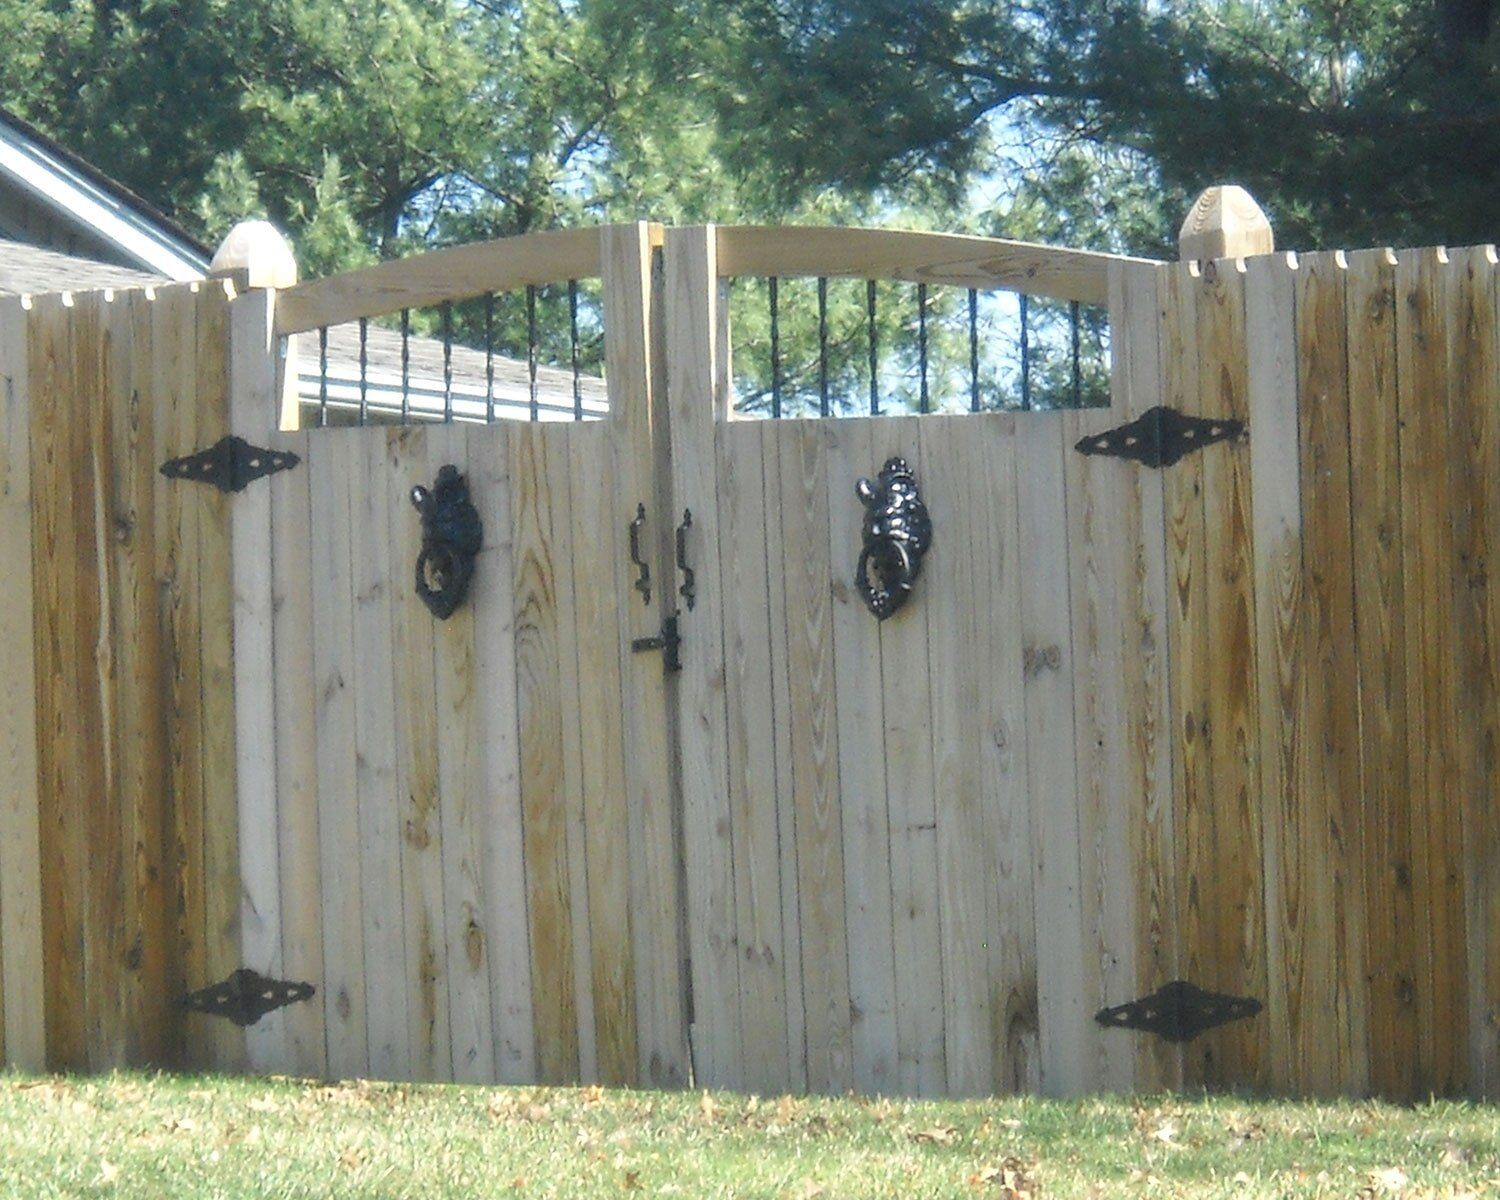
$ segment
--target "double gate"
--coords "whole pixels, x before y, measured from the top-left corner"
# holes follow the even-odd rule
[[[332,1075],[938,1094],[1243,1085],[1290,1091],[1485,1091],[1496,1068],[1487,916],[1500,901],[1481,747],[1487,714],[1454,734],[1452,763],[1423,747],[1463,705],[1442,678],[1457,622],[1490,714],[1487,580],[1460,572],[1488,531],[1489,483],[1456,467],[1442,479],[1478,516],[1450,529],[1418,479],[1439,460],[1396,416],[1442,392],[1444,418],[1481,448],[1493,434],[1494,266],[1486,256],[1313,256],[1178,266],[937,235],[629,225],[450,251],[269,294],[213,284],[7,311],[7,505],[31,529],[29,569],[5,618],[7,662],[33,680],[35,710],[8,713],[0,895],[0,989],[8,1058],[80,1067],[144,1061]],[[759,420],[735,413],[727,280],[801,274],[1012,290],[1108,307],[1110,408]],[[599,279],[607,416],[572,422],[490,420],[280,431],[287,338],[327,360],[327,328],[488,291]],[[855,584],[867,513],[856,488],[895,456],[910,465],[934,531],[909,601],[878,621]],[[425,531],[411,489],[437,491],[447,465],[462,473],[482,534],[464,602],[435,616],[413,586]],[[241,967],[303,988],[240,1030],[176,1004]],[[155,470],[234,433],[260,477],[232,495]],[[1167,989],[1176,980],[1219,995],[1218,1007]],[[1423,553],[1446,582],[1424,598]],[[1449,369],[1484,355],[1482,384]],[[1203,421],[1186,435],[1160,405]],[[1455,794],[1438,776],[1473,769]]]

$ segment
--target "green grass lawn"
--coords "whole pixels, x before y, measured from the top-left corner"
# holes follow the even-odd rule
[[[630,1196],[813,1198],[864,1197],[1412,1197],[1500,1195],[1500,1108],[1444,1102],[1409,1109],[1373,1103],[1286,1104],[1222,1098],[1049,1101],[1029,1099],[953,1102],[781,1098],[549,1088],[491,1088],[117,1075],[87,1080],[0,1074],[0,1196],[7,1200],[60,1197],[331,1198],[619,1197]]]

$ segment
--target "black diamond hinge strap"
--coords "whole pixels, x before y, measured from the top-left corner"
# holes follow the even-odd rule
[[[1173,465],[1188,453],[1218,442],[1243,439],[1247,434],[1246,424],[1236,420],[1193,417],[1166,406],[1155,406],[1132,421],[1115,429],[1082,438],[1074,447],[1082,454],[1112,456],[1137,461],[1148,467],[1159,468]]]
[[[239,968],[223,981],[187,995],[180,1002],[180,1007],[186,1010],[226,1018],[242,1028],[251,1026],[274,1009],[313,998],[317,989],[311,984],[270,979],[248,968]]]
[[[1101,1009],[1094,1018],[1099,1025],[1155,1033],[1172,1043],[1188,1043],[1205,1031],[1235,1020],[1251,1018],[1262,1010],[1261,1002],[1253,998],[1208,992],[1189,982],[1179,980],[1167,983],[1149,996],[1117,1006]]]
[[[297,466],[301,460],[295,453],[257,448],[236,434],[222,438],[211,447],[192,455],[170,460],[159,467],[162,475],[172,478],[210,483],[224,493],[239,492],[257,479]]]

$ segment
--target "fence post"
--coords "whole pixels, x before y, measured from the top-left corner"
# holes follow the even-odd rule
[[[1242,258],[1274,252],[1274,237],[1270,222],[1252,196],[1244,188],[1234,185],[1222,185],[1205,189],[1193,203],[1179,231],[1179,254],[1182,261],[1198,261],[1229,257]]]
[[[245,220],[235,225],[216,251],[210,265],[210,276],[231,279],[237,291],[287,289],[298,282],[298,267],[290,244],[272,224],[263,220]],[[276,393],[280,398],[280,428],[293,431],[300,427],[296,361],[296,337],[287,337],[284,355],[277,359]]]

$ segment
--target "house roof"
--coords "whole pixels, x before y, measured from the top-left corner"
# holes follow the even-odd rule
[[[81,222],[119,248],[122,255],[141,269],[172,280],[190,280],[205,275],[212,252],[152,205],[13,113],[0,108],[0,176],[60,217]]]
[[[98,290],[113,288],[141,287],[166,282],[160,275],[78,257],[19,242],[0,239],[0,294],[35,294],[52,292]]]

